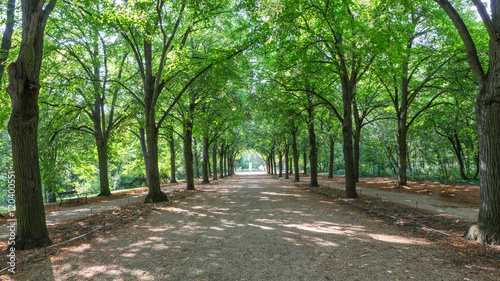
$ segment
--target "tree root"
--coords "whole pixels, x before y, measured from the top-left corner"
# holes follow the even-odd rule
[[[466,233],[464,234],[464,238],[468,240],[472,240],[482,244],[486,244],[499,245],[500,243],[500,230],[496,228],[486,225],[479,223],[470,226]]]

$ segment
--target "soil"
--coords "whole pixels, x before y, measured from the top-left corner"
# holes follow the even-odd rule
[[[129,198],[136,197],[139,195],[145,194],[149,191],[147,187],[143,187],[130,190],[113,191],[111,196],[89,197],[85,200],[74,201],[69,204],[68,202],[64,202],[60,206],[59,202],[55,203],[45,204],[45,211],[46,215],[57,214],[57,218],[56,223],[59,223],[61,221],[66,221],[64,213],[69,210],[73,210],[79,207],[84,207],[88,209],[93,205],[97,206],[100,205],[105,205],[116,206],[119,199]],[[161,184],[161,189],[171,188],[181,184],[185,183],[185,181],[181,181],[177,183],[171,183]],[[4,217],[0,217],[0,226],[6,224],[10,214],[6,212],[1,214]]]
[[[18,252],[18,262],[16,275],[2,275],[0,279],[27,280],[290,280],[497,280],[500,276],[500,248],[484,246],[463,240],[459,237],[467,225],[418,209],[371,197],[349,200],[343,198],[343,191],[324,186],[310,190],[306,184],[294,185],[264,176],[235,176],[223,182],[199,188],[195,193],[182,190],[171,191],[171,202],[151,205],[138,202],[96,214],[92,217],[51,226],[49,232],[55,244],[97,228],[95,232],[82,238],[44,250]],[[6,264],[2,257],[1,264]]]
[[[457,203],[469,207],[477,208],[479,205],[479,185],[473,185],[445,184],[434,181],[423,181],[415,182],[409,181],[406,186],[398,187],[397,184],[396,179],[387,177],[362,177],[356,185],[359,187],[363,187],[388,191],[402,193],[426,195],[434,196],[443,201]],[[343,177],[335,176],[330,179],[325,175],[318,175],[319,180],[329,181],[341,183],[345,183],[345,178]],[[311,177],[303,177],[309,179]]]

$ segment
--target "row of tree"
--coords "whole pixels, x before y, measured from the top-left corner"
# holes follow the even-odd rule
[[[499,129],[496,112],[499,92],[494,89],[494,75],[482,67],[489,64],[490,70],[496,59],[493,42],[497,39],[492,35],[498,29],[481,1],[473,1],[483,22],[466,5],[458,4],[454,7],[447,1],[422,1],[408,5],[391,1],[376,1],[368,3],[360,1],[282,1],[280,6],[269,5],[266,17],[273,27],[273,34],[255,57],[260,82],[254,94],[263,108],[278,110],[264,112],[262,119],[274,121],[267,142],[260,146],[261,153],[267,157],[270,172],[275,173],[275,157],[281,168],[283,154],[285,171],[293,164],[293,170],[298,171],[299,155],[297,148],[297,131],[307,131],[309,143],[308,160],[311,171],[311,186],[317,186],[317,169],[318,163],[317,132],[320,127],[330,149],[329,171],[331,177],[334,158],[334,145],[339,135],[342,143],[347,198],[357,198],[356,183],[359,179],[361,148],[373,151],[371,158],[379,158],[377,154],[392,155],[390,143],[393,135],[396,140],[398,186],[407,185],[410,154],[422,154],[416,161],[430,159],[422,155],[429,152],[431,135],[445,139],[454,154],[461,179],[477,178],[480,173],[481,193],[481,209],[478,224],[471,227],[467,234],[468,238],[491,242],[500,241],[500,215],[498,211],[500,187],[493,174],[499,162],[490,157],[498,154],[500,148],[491,133]],[[434,156],[443,172],[447,173],[443,149],[435,149]],[[414,146],[421,151],[408,151],[408,135],[423,134],[413,138],[422,142]],[[496,1],[491,1],[491,16],[495,17]],[[482,35],[485,31],[490,33],[489,38]],[[299,174],[295,172],[295,180],[299,180]],[[294,161],[288,160],[290,153]],[[368,143],[375,146],[368,149]]]
[[[8,93],[11,101],[2,104],[0,118],[10,117],[8,128],[16,178],[17,230],[16,245],[19,249],[43,246],[49,243],[43,208],[42,182],[48,189],[76,174],[99,175],[99,194],[105,196],[111,193],[109,174],[119,175],[129,171],[144,173],[149,190],[145,203],[169,200],[159,187],[163,178],[173,182],[181,166],[190,189],[194,189],[194,176],[199,169],[192,145],[200,145],[203,181],[208,184],[210,171],[217,177],[218,170],[233,172],[235,160],[245,145],[258,151],[267,161],[267,170],[277,174],[293,169],[299,181],[299,162],[309,166],[312,186],[317,186],[318,139],[327,145],[330,176],[335,162],[335,143],[341,142],[347,197],[357,198],[356,187],[363,161],[380,162],[381,154],[397,164],[398,186],[407,184],[408,158],[425,168],[422,158],[429,163],[428,140],[439,136],[451,143],[462,178],[475,177],[480,170],[481,198],[479,223],[469,237],[492,242],[500,240],[500,185],[496,180],[500,147],[497,138],[500,128],[495,73],[482,68],[487,65],[495,70],[498,27],[495,9],[489,14],[481,1],[474,1],[483,23],[460,2],[454,7],[447,1],[330,1],[285,0],[277,1],[194,0],[172,1],[59,1],[23,0],[16,18],[16,2],[11,0],[4,5],[5,23],[0,65],[8,65]],[[443,149],[436,149],[433,156],[444,170]],[[176,160],[179,141],[183,147],[182,164]],[[2,151],[5,147],[7,137],[2,136]],[[89,145],[98,153],[89,154]],[[499,9],[494,0],[490,8]],[[413,148],[408,150],[408,135]],[[392,146],[393,135],[398,149]],[[479,95],[472,95],[479,86]]]

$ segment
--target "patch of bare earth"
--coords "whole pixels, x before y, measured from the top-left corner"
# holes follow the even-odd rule
[[[204,186],[201,191],[168,203],[149,205],[138,204],[114,210],[100,218],[99,224],[125,216],[132,219],[99,230],[87,238],[49,249],[47,255],[41,253],[18,265],[16,276],[1,276],[18,280],[407,280],[497,280],[500,276],[498,258],[490,248],[484,257],[470,242],[457,242],[403,223],[397,223],[336,198],[334,193],[327,196],[316,192],[338,192],[338,190],[310,190],[264,176],[236,176],[216,185]],[[378,202],[356,199],[354,203],[384,206],[384,202]],[[80,224],[90,227],[89,222],[78,222],[65,227],[75,227]]]
[[[62,211],[76,206],[89,206],[94,203],[105,203],[114,204],[113,201],[119,199],[141,194],[149,192],[147,187],[143,187],[130,190],[125,190],[113,191],[110,196],[88,197],[87,200],[83,199],[69,203],[64,201],[60,206],[59,202],[45,205],[45,213],[56,212]],[[0,217],[0,225],[3,225],[7,223],[7,219],[11,217],[8,212],[2,213],[3,217]],[[179,185],[185,181],[182,181],[178,183],[170,183],[162,184],[161,187],[162,189],[168,187]]]
[[[477,208],[479,205],[479,185],[457,184],[444,184],[434,181],[423,181],[415,182],[409,181],[406,186],[398,187],[395,179],[386,177],[362,177],[356,185],[360,187],[370,188],[394,192],[414,194],[432,195],[441,200],[444,201],[456,203],[469,207]],[[333,178],[329,178],[325,175],[318,175],[319,180],[336,182],[341,183],[345,183],[344,177],[333,176]]]

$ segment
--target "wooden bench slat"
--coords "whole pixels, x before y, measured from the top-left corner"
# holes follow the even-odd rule
[[[85,199],[87,203],[87,194],[81,195],[80,195],[75,191],[70,191],[68,192],[61,192],[57,193],[60,199],[60,207],[64,201],[68,201],[69,203],[72,201],[78,201],[81,199]]]

